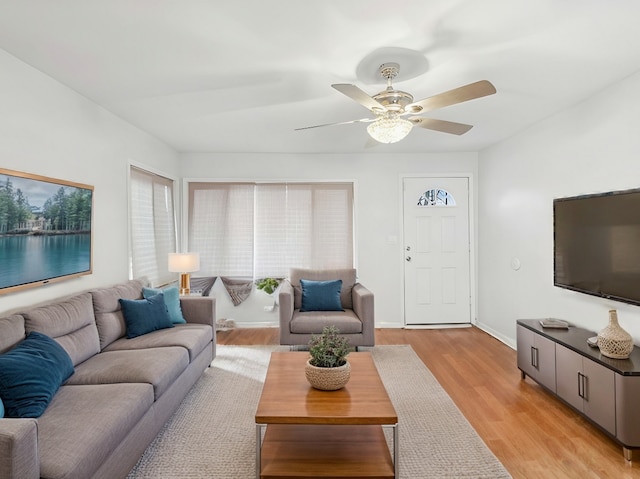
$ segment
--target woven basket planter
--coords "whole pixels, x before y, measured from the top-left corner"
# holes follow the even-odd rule
[[[308,381],[315,389],[330,391],[338,390],[344,387],[348,382],[350,377],[351,367],[348,361],[342,366],[331,368],[319,367],[311,365],[309,360],[308,360],[305,367],[305,374]]]

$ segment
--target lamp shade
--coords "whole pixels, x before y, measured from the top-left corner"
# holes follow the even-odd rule
[[[170,272],[187,273],[199,271],[200,267],[200,258],[199,253],[169,253],[168,258],[168,269]]]
[[[399,141],[406,137],[411,130],[413,125],[410,121],[400,118],[395,115],[382,116],[368,125],[367,131],[372,138],[381,143],[394,143]]]

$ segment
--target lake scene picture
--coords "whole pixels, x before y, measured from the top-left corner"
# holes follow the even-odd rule
[[[91,240],[93,187],[9,170],[0,169],[0,293],[83,274],[91,274]]]

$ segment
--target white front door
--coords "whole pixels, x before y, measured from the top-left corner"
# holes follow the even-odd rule
[[[459,324],[471,323],[469,209],[469,178],[403,178],[404,266],[404,295],[405,325]]]

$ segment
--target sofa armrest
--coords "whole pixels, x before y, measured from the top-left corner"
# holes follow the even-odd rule
[[[216,302],[215,297],[201,296],[185,296],[180,298],[180,304],[183,315],[187,323],[209,325],[212,329],[212,358],[216,358],[216,345],[217,341],[216,334]]]
[[[294,292],[292,284],[288,280],[284,280],[279,287],[279,295],[278,299],[279,311],[279,316],[280,326],[287,325],[292,319],[294,311]]]
[[[192,296],[185,296],[180,298],[180,304],[184,318],[189,323],[193,323],[209,325],[215,330],[216,324],[216,303],[214,297]]]
[[[360,283],[355,283],[352,290],[353,309],[355,313],[362,322],[362,328],[365,344],[374,345],[375,327],[374,304],[374,294]]]
[[[280,284],[279,289],[278,303],[280,334],[280,344],[291,344],[291,338],[290,326],[289,324],[293,317],[294,309],[294,292],[293,287],[289,280],[285,280]]]
[[[0,420],[0,477],[10,479],[38,479],[40,476],[39,459],[37,447],[37,421],[34,419],[11,419],[5,418]]]

